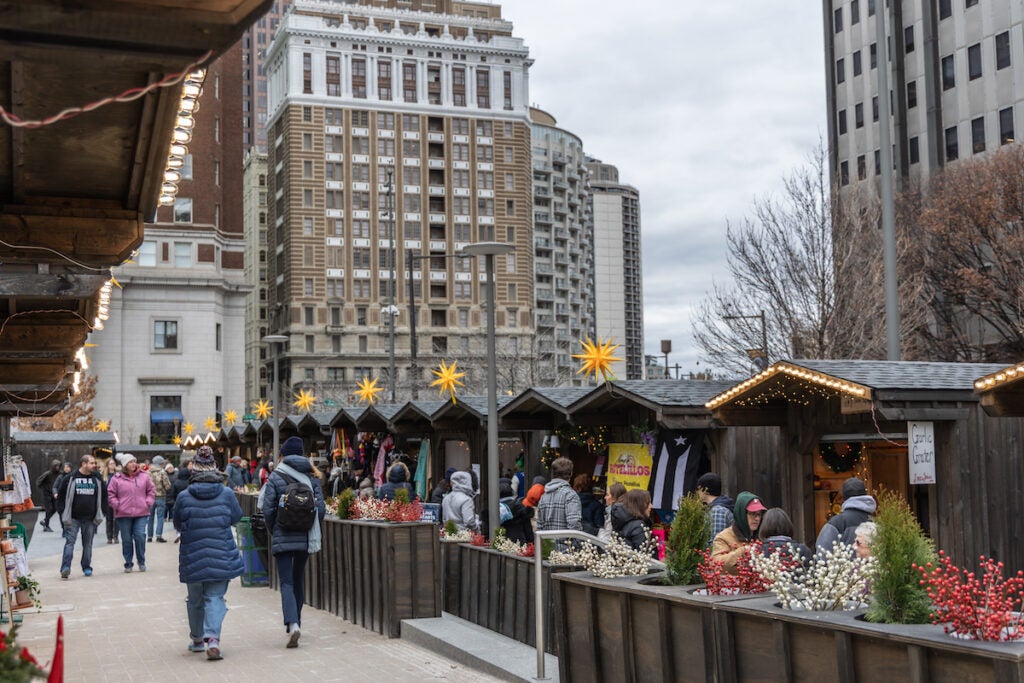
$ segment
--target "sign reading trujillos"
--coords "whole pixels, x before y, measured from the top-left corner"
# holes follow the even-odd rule
[[[934,422],[908,421],[908,446],[909,480],[910,484],[936,484],[935,465],[935,451]]]

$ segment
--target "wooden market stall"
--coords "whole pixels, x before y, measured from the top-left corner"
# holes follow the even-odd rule
[[[976,379],[1000,371],[1002,366],[987,364],[837,360],[779,361],[763,372],[712,398],[707,405],[717,420],[726,425],[778,425],[785,447],[778,466],[782,477],[779,504],[792,515],[799,536],[812,542],[825,519],[837,510],[842,498],[836,495],[843,479],[854,474],[864,477],[873,491],[882,486],[903,493],[926,530],[956,563],[975,564],[979,555],[997,557],[1015,571],[1024,567],[1024,550],[1018,540],[1024,532],[1023,468],[1019,456],[1024,420],[991,418],[981,407],[981,397],[974,391]],[[915,477],[927,482],[928,460],[933,466],[933,483],[914,483]]]

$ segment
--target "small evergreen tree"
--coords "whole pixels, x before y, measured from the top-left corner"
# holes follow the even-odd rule
[[[710,529],[705,508],[698,493],[692,492],[686,496],[680,498],[677,513],[672,523],[666,545],[667,581],[674,585],[686,585],[699,583],[698,565],[701,559],[701,553],[708,544]]]
[[[395,501],[400,504],[408,504],[410,500],[409,494],[407,490],[403,488],[399,488],[395,493]]]
[[[866,617],[869,621],[883,623],[929,623],[932,603],[920,581],[920,573],[913,567],[936,561],[934,545],[925,535],[905,500],[895,492],[885,491],[880,497],[875,521],[878,526],[871,543],[872,553],[878,561],[871,587],[872,599]]]
[[[350,515],[350,509],[356,497],[355,491],[351,488],[347,488],[338,495],[338,503],[337,514],[340,519],[348,519]]]

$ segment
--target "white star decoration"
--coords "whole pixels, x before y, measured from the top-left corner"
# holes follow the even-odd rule
[[[686,445],[687,441],[688,440],[684,437],[680,436],[675,439],[675,444],[678,446],[682,446]]]

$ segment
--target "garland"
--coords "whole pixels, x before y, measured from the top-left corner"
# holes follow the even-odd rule
[[[540,455],[542,464],[545,468],[549,468],[554,460],[564,454],[559,450],[564,447],[566,443],[586,448],[591,454],[600,455],[605,454],[608,448],[607,433],[607,427],[599,426],[591,429],[584,426],[576,426],[568,424],[564,424],[555,430],[554,434],[559,438],[560,446],[556,448],[549,445],[542,447]]]
[[[835,473],[840,473],[850,471],[859,462],[861,457],[863,444],[859,442],[847,443],[847,450],[844,455],[840,455],[837,451],[835,442],[823,442],[819,444],[819,456],[830,470]]]

